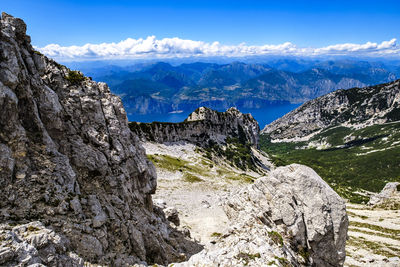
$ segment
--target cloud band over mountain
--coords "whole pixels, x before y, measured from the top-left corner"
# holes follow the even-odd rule
[[[61,46],[57,44],[50,44],[44,47],[34,47],[39,51],[53,58],[65,60],[106,59],[160,58],[209,57],[220,57],[263,56],[267,55],[288,56],[355,56],[378,57],[400,57],[400,46],[394,39],[380,43],[376,43],[368,42],[364,44],[357,44],[349,43],[339,44],[318,48],[301,48],[292,43],[288,42],[277,45],[262,45],[258,46],[242,43],[238,45],[225,45],[218,42],[209,43],[201,41],[186,40],[178,38],[170,38],[158,39],[154,36],[150,36],[145,39],[135,39],[129,38],[118,43],[86,44],[82,46]]]

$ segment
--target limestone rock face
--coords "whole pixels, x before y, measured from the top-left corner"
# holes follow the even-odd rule
[[[251,144],[255,147],[258,147],[259,133],[260,129],[257,121],[249,114],[244,114],[235,108],[230,108],[224,112],[220,112],[204,107],[200,107],[189,115],[185,121],[180,123],[163,123],[159,122],[147,123],[130,123],[131,130],[139,136],[143,140],[150,141],[154,141],[159,143],[184,141],[194,143],[200,145],[208,145],[209,141],[220,143],[224,143],[227,137],[243,139],[243,141]]]
[[[93,82],[78,72],[73,72],[35,51],[30,44],[30,38],[25,34],[26,26],[23,21],[3,12],[0,23],[0,221],[17,224],[40,220],[43,225],[50,226],[55,233],[62,233],[68,241],[65,246],[66,251],[74,251],[88,261],[119,266],[141,262],[164,263],[179,260],[190,245],[184,240],[176,242],[180,235],[170,227],[165,218],[153,212],[151,195],[156,189],[156,178],[154,166],[146,159],[144,150],[128,127],[126,114],[119,98],[111,94],[106,84]],[[0,251],[5,250],[2,244]]]
[[[262,131],[262,133],[268,134],[272,140],[294,140],[299,138],[307,140],[312,134],[329,127],[339,125],[352,125],[360,127],[376,124],[396,121],[400,121],[400,80],[389,83],[362,88],[354,88],[346,90],[339,90],[307,102],[295,110],[289,113],[268,125]]]
[[[379,194],[371,196],[370,201],[369,199],[368,205],[375,206],[383,203],[391,198],[396,197],[394,196],[400,195],[400,193],[398,189],[400,187],[400,183],[396,182],[388,182]]]
[[[260,178],[253,184],[236,192],[231,193],[223,207],[232,224],[231,230],[222,234],[214,243],[209,245],[201,252],[191,257],[189,261],[176,266],[215,266],[218,262],[219,266],[258,266],[290,264],[294,266],[308,265],[323,266],[342,266],[345,259],[345,245],[347,234],[348,220],[344,201],[311,169],[302,165],[294,164],[284,167],[280,167],[270,172],[268,176]]]
[[[0,266],[15,266],[21,263],[25,264],[22,266],[31,266],[35,264],[45,264],[35,266],[55,266],[59,263],[59,266],[84,266],[84,260],[77,255],[71,252],[68,252],[69,242],[64,236],[57,234],[52,230],[47,228],[40,222],[35,221],[30,223],[16,226],[11,226],[4,224],[0,224],[0,237],[4,245],[0,249]]]

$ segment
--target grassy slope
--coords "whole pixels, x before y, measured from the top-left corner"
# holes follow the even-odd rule
[[[359,130],[343,127],[335,127],[327,129],[311,139],[309,142],[287,143],[271,143],[268,135],[262,135],[260,139],[261,149],[265,151],[272,156],[274,163],[279,166],[294,163],[300,163],[311,167],[341,195],[353,202],[360,203],[369,199],[367,197],[354,193],[361,189],[376,192],[380,191],[388,181],[400,181],[400,122],[390,124],[370,126]],[[314,142],[320,143],[323,141],[329,145],[322,146],[322,149],[311,148],[307,143]],[[343,138],[347,136],[346,141]]]

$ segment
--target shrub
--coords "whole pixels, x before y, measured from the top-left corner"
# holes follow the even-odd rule
[[[278,245],[283,246],[284,242],[283,244],[283,239],[281,235],[277,232],[274,231],[268,232],[268,235],[276,245],[277,243]]]
[[[83,80],[84,82],[84,77],[80,72],[76,71],[69,71],[68,76],[67,74],[66,78],[71,84],[76,85],[80,84]]]

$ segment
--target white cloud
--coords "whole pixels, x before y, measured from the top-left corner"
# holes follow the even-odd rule
[[[335,55],[362,56],[400,56],[400,45],[396,44],[396,39],[385,41],[379,44],[370,42],[363,44],[344,43],[318,48],[301,48],[289,42],[277,45],[272,45],[250,46],[243,43],[236,45],[224,45],[218,42],[209,43],[200,41],[186,40],[178,38],[170,38],[158,39],[154,36],[150,36],[145,39],[135,39],[129,38],[118,43],[86,44],[82,46],[72,46],[64,47],[57,44],[50,44],[44,47],[34,47],[39,51],[53,58],[65,60],[86,59],[118,59],[141,58],[163,58],[186,57],[211,57],[215,56],[234,57],[258,55],[312,56]]]

